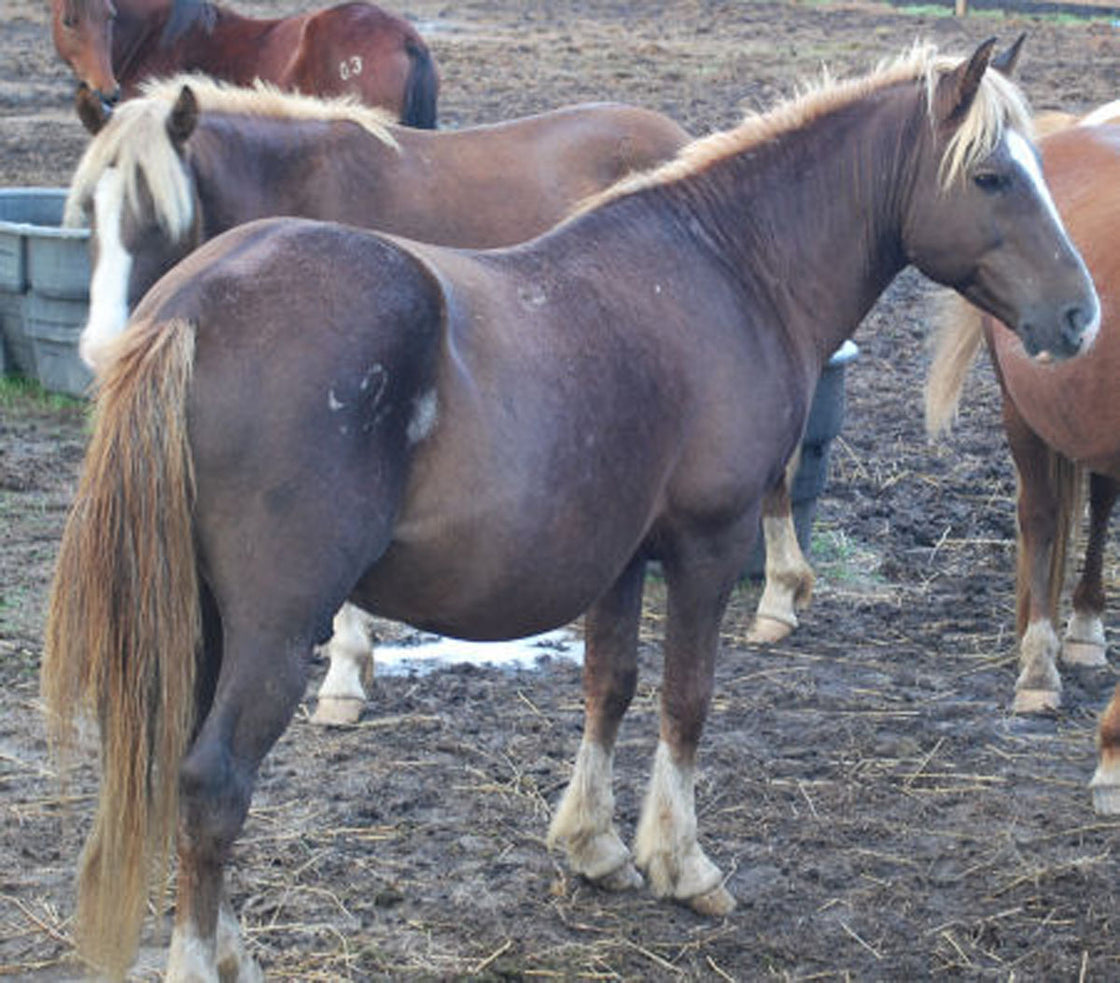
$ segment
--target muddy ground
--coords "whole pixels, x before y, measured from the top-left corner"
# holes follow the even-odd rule
[[[1056,717],[1022,722],[1007,713],[1015,675],[1013,640],[1014,485],[990,370],[980,368],[953,437],[933,447],[924,440],[918,402],[934,293],[917,275],[903,275],[857,333],[863,354],[848,373],[848,414],[818,513],[815,558],[820,574],[815,602],[794,639],[768,652],[744,643],[758,587],[744,583],[729,609],[697,795],[702,837],[740,905],[730,916],[711,922],[645,894],[607,895],[571,876],[542,840],[578,742],[581,719],[578,667],[557,660],[520,673],[478,667],[379,679],[363,725],[349,732],[319,732],[301,714],[266,762],[230,875],[234,900],[254,951],[272,979],[897,979],[1106,980],[1120,978],[1120,941],[1114,926],[1120,825],[1094,816],[1086,786],[1094,765],[1094,722],[1114,682],[1114,669],[1066,673],[1066,706]],[[698,133],[732,124],[745,109],[765,108],[826,62],[836,75],[863,70],[922,36],[958,52],[987,36],[1029,32],[1021,79],[1036,107],[1084,110],[1117,96],[1118,27],[1106,20],[980,14],[965,20],[868,3],[570,2],[479,0],[458,5],[418,0],[404,6],[429,38],[443,74],[441,120],[448,127],[487,122],[581,100],[622,99],[664,110]],[[43,743],[36,693],[44,593],[84,442],[82,408],[8,394],[0,415],[0,975],[37,982],[81,975],[68,956],[72,874],[96,786],[86,767],[62,797]],[[71,82],[50,46],[44,0],[5,0],[0,46],[0,185],[65,185],[85,140],[70,110]],[[617,767],[619,826],[631,834],[655,742],[663,593],[651,580],[644,624],[640,693],[622,731]],[[141,977],[149,978],[166,937],[149,925]],[[240,7],[259,14],[296,8],[285,0]],[[1113,611],[1108,634],[1115,649],[1120,623]],[[1109,562],[1109,588],[1116,597],[1117,564]]]

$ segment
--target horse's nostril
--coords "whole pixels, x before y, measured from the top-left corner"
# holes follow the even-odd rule
[[[1090,317],[1087,311],[1080,305],[1075,305],[1066,309],[1062,322],[1061,338],[1065,346],[1071,353],[1076,352],[1080,349],[1086,329],[1090,322]]]

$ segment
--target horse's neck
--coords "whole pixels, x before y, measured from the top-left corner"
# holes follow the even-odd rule
[[[700,224],[699,234],[718,250],[727,266],[737,272],[746,293],[790,332],[808,332],[819,356],[825,357],[852,333],[887,285],[906,264],[901,243],[900,203],[904,195],[908,169],[894,149],[900,143],[895,126],[884,130],[881,111],[899,111],[899,106],[882,106],[862,117],[851,111],[822,117],[806,127],[723,158],[695,176],[693,220]]]
[[[123,88],[128,91],[133,82],[138,82],[151,72],[150,60],[158,50],[160,37],[164,29],[170,10],[170,0],[118,0],[116,20],[114,24],[112,61],[114,72]]]
[[[222,43],[224,35],[235,33],[242,51],[251,49],[277,20],[248,18],[219,5],[200,2],[187,3],[185,11],[178,9],[174,0],[119,0],[118,24],[114,36],[114,67],[122,85],[152,76],[166,75],[181,71],[206,73],[233,83],[247,85],[252,81],[254,60],[231,62]],[[165,30],[174,36],[166,45]]]
[[[345,193],[349,187],[370,185],[369,174],[378,172],[380,155],[396,152],[356,127],[345,129],[345,149],[339,147],[337,134],[324,138],[324,124],[313,121],[242,117],[237,114],[206,112],[191,142],[189,162],[202,208],[204,234],[207,239],[240,222],[268,214],[291,214],[363,224],[363,209],[367,203]],[[315,170],[314,188],[307,173]]]

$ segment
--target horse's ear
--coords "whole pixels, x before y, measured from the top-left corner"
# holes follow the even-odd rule
[[[170,138],[175,145],[181,147],[187,140],[194,130],[197,123],[199,110],[196,96],[188,85],[183,85],[169,116],[166,124]]]
[[[952,71],[942,76],[936,88],[933,109],[937,120],[942,123],[957,120],[964,116],[971,106],[986,70],[989,66],[996,41],[994,37],[982,42],[972,56]]]
[[[84,82],[78,86],[75,96],[75,106],[79,119],[90,134],[95,135],[105,126],[111,116],[103,100],[89,88]]]
[[[990,66],[1011,79],[1015,74],[1023,43],[1027,35],[1024,31],[1009,48],[991,59]]]

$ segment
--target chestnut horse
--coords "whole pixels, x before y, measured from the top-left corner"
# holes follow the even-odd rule
[[[1094,279],[1102,301],[1102,329],[1095,347],[1080,360],[1054,365],[1038,365],[1022,357],[1010,328],[970,309],[946,324],[938,343],[927,389],[927,417],[932,433],[943,431],[955,408],[967,370],[983,336],[996,370],[1002,394],[1004,426],[1018,475],[1017,623],[1020,667],[1013,706],[1016,712],[1052,711],[1060,706],[1061,682],[1055,662],[1097,666],[1105,664],[1103,553],[1111,511],[1120,492],[1120,255],[1116,248],[1116,230],[1120,221],[1120,123],[1078,126],[1054,132],[1040,141],[1045,173],[1061,214]],[[1100,764],[1092,783],[1098,810],[1120,813],[1120,690],[1101,719]],[[1082,571],[1072,596],[1072,613],[1060,644],[1055,627],[1064,583],[1067,552],[1083,506],[1085,474],[1088,478],[1089,525]]]
[[[83,359],[95,369],[108,344],[124,329],[128,313],[157,278],[202,242],[241,222],[268,215],[291,215],[343,221],[441,245],[491,247],[521,242],[552,227],[581,200],[627,174],[666,160],[688,141],[688,134],[667,116],[637,107],[606,103],[575,106],[497,124],[454,131],[428,132],[387,125],[377,111],[347,102],[315,100],[261,86],[241,90],[200,78],[179,78],[145,88],[145,95],[122,105],[109,118],[94,99],[81,103],[83,120],[95,134],[75,172],[66,208],[66,223],[91,225],[90,314],[79,344]],[[366,702],[365,684],[372,672],[372,654],[364,617],[347,604],[339,613],[328,653],[330,661],[313,720],[327,724],[356,723]]]
[[[799,613],[809,606],[816,575],[799,545],[793,519],[789,492],[798,462],[793,460],[783,478],[764,499],[762,526],[765,544],[765,580],[755,617],[748,633],[748,640],[756,644],[768,644],[781,641],[799,626]],[[1033,119],[1035,134],[1045,135],[1073,125],[1091,126],[1120,119],[1120,102],[1113,101],[1083,116],[1061,112],[1042,112]],[[1009,73],[1013,70],[1022,38],[1001,57],[999,68]],[[945,395],[955,404],[959,391],[954,395]],[[979,344],[979,334],[973,338]],[[963,384],[963,376],[957,383]]]
[[[144,79],[194,71],[245,86],[259,79],[293,91],[322,96],[349,95],[369,105],[383,107],[404,125],[431,129],[436,127],[439,80],[431,53],[416,29],[404,18],[367,2],[352,2],[278,19],[250,19],[208,0],[51,0],[53,38],[57,51],[87,89],[109,109],[118,99],[136,96]]]
[[[178,893],[168,979],[246,978],[255,972],[224,889],[224,868],[247,813],[258,767],[304,697],[310,653],[343,600],[423,629],[466,639],[510,639],[565,624],[585,611],[584,740],[549,832],[581,875],[612,889],[642,885],[709,915],[729,912],[735,901],[698,840],[694,792],[698,748],[711,698],[722,614],[753,546],[761,501],[799,442],[820,368],[909,262],[1014,325],[1028,353],[1051,360],[1077,355],[1096,336],[1100,306],[1089,276],[1059,221],[1026,135],[1029,113],[1015,85],[988,68],[992,41],[962,61],[920,47],[866,78],[823,84],[766,114],[691,144],[663,167],[621,182],[544,236],[508,249],[477,251],[432,246],[341,225],[290,218],[252,221],[202,245],[145,295],[100,381],[95,429],[62,544],[49,609],[42,687],[55,740],[65,740],[81,706],[99,718],[103,767],[99,812],[83,857],[75,931],[84,958],[122,975],[136,950],[150,880],[177,831]],[[643,577],[649,560],[660,561],[668,592],[659,742],[632,855],[613,826],[612,758],[619,725],[635,691]]]

